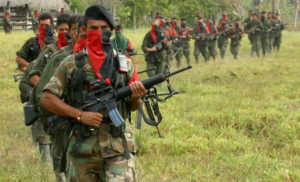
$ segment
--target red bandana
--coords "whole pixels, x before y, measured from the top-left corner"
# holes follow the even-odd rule
[[[91,64],[95,74],[101,80],[102,78],[99,72],[100,69],[105,60],[105,54],[103,51],[102,41],[101,36],[101,32],[98,28],[98,30],[89,31],[87,34],[86,46],[88,51],[88,55],[90,59]]]
[[[228,22],[228,16],[224,15],[223,14],[223,18],[225,22]]]
[[[7,19],[10,19],[10,13],[6,13],[5,15]]]
[[[38,18],[39,14],[38,12],[35,12],[34,16],[37,18]]]
[[[58,34],[57,46],[60,50],[63,46],[64,47],[68,45],[68,43],[65,36],[67,34],[64,32],[62,32]]]
[[[198,23],[197,28],[197,33],[201,33],[201,28],[200,24],[202,23]]]
[[[155,44],[157,42],[156,37],[156,27],[154,26],[152,26],[152,28],[150,32],[152,39],[152,40]]]
[[[208,21],[206,26],[207,26],[208,33],[211,33],[211,25]]]
[[[39,32],[38,36],[39,42],[40,48],[42,44],[45,37],[45,28],[46,30],[45,26],[41,26],[40,24],[39,28]]]
[[[74,54],[80,51],[82,51],[82,49],[86,46],[86,42],[87,38],[82,38],[78,40],[77,40],[74,46],[73,54],[74,52]]]
[[[236,33],[237,29],[237,25],[235,24],[234,26],[233,33]]]

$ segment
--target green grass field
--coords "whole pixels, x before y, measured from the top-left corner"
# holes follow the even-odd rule
[[[164,138],[158,138],[155,128],[143,124],[142,143],[136,162],[136,166],[139,179],[143,182],[169,182],[173,181],[184,182],[213,181],[251,181],[280,181],[293,182],[300,181],[300,48],[300,33],[285,32],[280,53],[273,53],[262,59],[249,59],[250,46],[246,37],[243,39],[239,61],[233,60],[228,48],[225,62],[218,59],[214,62],[195,64],[193,59],[193,69],[171,79],[174,88],[180,90],[182,94],[175,96],[167,102],[160,105],[164,119],[160,126]],[[15,69],[15,53],[32,34],[31,32],[14,32],[13,34],[7,35],[0,33],[0,141],[0,182],[54,181],[54,175],[51,167],[40,162],[38,151],[32,143],[30,128],[24,126],[22,108],[19,98],[18,84],[14,83],[12,75],[18,73]],[[128,30],[124,34],[132,40],[139,53],[145,30],[139,30],[135,33]],[[140,70],[145,69],[145,63],[142,56],[136,56],[134,60]]]

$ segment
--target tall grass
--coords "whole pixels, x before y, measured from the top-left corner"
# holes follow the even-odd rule
[[[280,181],[295,182],[300,180],[300,73],[300,33],[285,32],[280,53],[275,52],[260,59],[250,59],[249,54],[250,46],[247,38],[243,38],[239,61],[233,60],[228,48],[225,61],[218,60],[204,63],[195,64],[192,58],[193,69],[171,78],[172,86],[182,92],[176,96],[159,106],[164,117],[160,127],[163,137],[158,139],[156,129],[144,124],[142,132],[142,144],[136,159],[138,177],[142,182],[183,181]],[[13,82],[12,75],[18,73],[15,69],[15,53],[27,38],[33,34],[27,32],[20,32],[7,35],[0,33],[0,102],[0,181],[55,181],[51,166],[40,163],[38,151],[32,143],[30,129],[23,124],[22,106],[19,100],[18,84]],[[125,34],[131,40],[140,54],[143,37],[147,30],[141,29],[134,32],[126,29]],[[145,69],[145,62],[143,56],[135,56],[134,60],[139,70]],[[140,77],[145,78],[145,74]]]

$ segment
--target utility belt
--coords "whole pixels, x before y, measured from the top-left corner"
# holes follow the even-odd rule
[[[93,127],[81,124],[76,124],[73,129],[73,135],[74,135],[79,138],[87,138],[93,135],[96,135],[97,133],[98,128]],[[104,118],[101,124],[106,124],[109,126],[107,130],[107,132],[111,134],[114,138],[122,137],[122,135],[124,132],[125,128],[125,124],[124,124],[119,127],[115,127],[112,122],[111,122],[109,118]]]

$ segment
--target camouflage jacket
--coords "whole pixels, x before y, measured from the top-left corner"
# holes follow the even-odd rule
[[[31,62],[37,58],[40,53],[41,50],[40,47],[38,40],[38,36],[34,36],[27,40],[23,46],[22,46],[20,50],[16,52],[17,56],[19,56],[26,60],[27,62]]]
[[[55,44],[51,44],[41,51],[41,52],[37,58],[35,62],[36,62],[29,74],[29,77],[36,75],[41,76],[42,73],[49,59],[52,54],[58,51],[58,49],[56,45]]]
[[[71,155],[75,155],[84,157],[99,156],[99,153],[103,159],[104,158],[120,155],[123,155],[124,149],[121,137],[113,137],[112,131],[114,127],[109,123],[102,123],[97,132],[88,137],[83,140],[75,134],[72,138],[68,147],[68,151]],[[70,85],[70,81],[69,81],[72,77],[72,75],[77,68],[74,55],[70,55],[62,61],[56,70],[53,76],[50,80],[48,84],[43,89],[49,91],[55,95],[61,98],[68,94],[68,88]],[[88,82],[92,82],[98,79],[95,74],[92,67],[88,56],[85,53],[84,59],[85,63],[83,69],[86,74],[86,78]],[[134,137],[131,131],[126,127],[124,134],[126,138],[129,150],[129,152],[136,152]],[[131,80],[136,72],[135,67],[130,59],[127,59],[128,70],[127,75],[129,80]],[[106,112],[101,112],[105,119],[107,116]]]
[[[62,60],[73,53],[73,50],[71,46],[68,46],[52,54],[48,61],[47,61],[45,66],[43,70],[40,74],[40,78],[38,82],[35,86],[32,92],[31,99],[30,97],[30,102],[37,107],[39,106],[39,102],[42,94],[43,89],[53,75],[56,69]],[[32,71],[31,74],[33,74]]]

